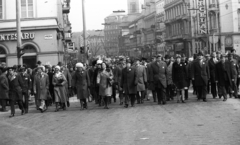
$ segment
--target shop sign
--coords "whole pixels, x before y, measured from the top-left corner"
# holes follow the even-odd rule
[[[47,34],[49,35],[45,35],[44,39],[46,40],[50,40],[53,39],[53,35],[51,34]]]
[[[14,33],[10,34],[0,34],[0,41],[12,41],[17,40],[17,33]],[[22,40],[33,40],[35,38],[35,34],[33,33],[22,33],[22,37],[21,35]]]
[[[207,34],[206,18],[206,9],[204,0],[200,0],[198,1],[199,13],[199,33],[202,34]]]

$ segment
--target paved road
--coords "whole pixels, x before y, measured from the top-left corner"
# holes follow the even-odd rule
[[[185,104],[178,104],[175,102],[168,102],[166,106],[157,105],[151,101],[132,108],[125,109],[117,104],[111,104],[109,110],[105,110],[96,106],[91,102],[88,110],[80,111],[79,103],[72,103],[70,108],[66,111],[54,112],[54,108],[50,108],[46,113],[40,113],[32,107],[29,114],[21,116],[19,110],[15,118],[8,119],[9,113],[0,113],[0,145],[240,145],[240,99],[228,99],[226,103],[219,99],[211,99],[210,95],[207,103],[196,101],[196,96],[190,96],[189,101]]]

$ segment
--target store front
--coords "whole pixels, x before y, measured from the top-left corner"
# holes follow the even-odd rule
[[[6,64],[6,52],[4,48],[0,46],[0,63],[5,62]]]

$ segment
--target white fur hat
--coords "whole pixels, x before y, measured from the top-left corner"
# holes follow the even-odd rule
[[[97,64],[102,64],[104,62],[101,60],[97,60]]]
[[[77,63],[76,66],[76,68],[83,68],[83,64],[81,63]]]
[[[55,70],[56,69],[60,70],[60,66],[56,65],[58,66],[55,66]]]

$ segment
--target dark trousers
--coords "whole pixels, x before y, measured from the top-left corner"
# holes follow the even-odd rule
[[[200,86],[196,87],[197,89],[197,96],[199,100],[201,99],[206,100],[207,90],[207,86]]]
[[[117,83],[113,83],[112,88],[112,97],[114,100],[115,103],[116,101],[116,93],[118,89],[118,87]]]
[[[157,91],[156,90],[152,90],[152,93],[154,102],[156,102],[157,98]]]
[[[157,92],[158,104],[162,104],[160,103],[165,104],[166,104],[166,90],[163,86],[160,88],[155,89],[157,90]]]
[[[211,85],[210,81],[208,81],[207,88],[207,92],[209,95],[210,91],[210,83]]]
[[[173,86],[174,85],[167,85],[166,92],[166,99],[168,100],[172,99],[173,100],[174,93]]]
[[[225,85],[219,85],[219,89],[221,89],[221,96],[222,96],[225,98],[223,99],[227,99],[227,95],[229,91],[229,86],[230,86],[228,82],[229,81],[225,81]]]
[[[4,99],[0,100],[0,102],[2,107],[2,111],[6,110],[6,101],[7,100]]]
[[[11,110],[11,114],[15,114],[15,102],[17,101],[13,100],[10,100]],[[23,101],[22,100],[18,100],[17,102],[19,106],[19,109],[22,110],[24,109],[23,105]]]
[[[235,98],[236,97],[237,99],[238,95],[238,91],[237,82],[237,78],[233,80],[235,81],[232,82],[232,87],[230,87],[230,94],[233,94]]]
[[[29,94],[26,92],[21,93],[23,94],[24,99],[23,106],[26,111],[28,111],[29,105]]]
[[[137,96],[136,94],[137,98],[137,103],[140,104],[138,103],[143,103],[144,97],[145,97],[144,94],[145,96],[145,91],[144,91],[137,92]],[[141,95],[141,96],[140,97],[140,95]]]
[[[125,104],[127,104],[128,106],[129,102],[130,102],[133,107],[135,103],[135,94],[125,94]]]
[[[98,103],[101,102],[101,97],[99,95],[99,85],[96,85],[95,88],[95,95],[96,99],[95,97],[96,104],[100,104]]]
[[[119,91],[119,95],[120,103],[123,103],[123,91]]]
[[[217,88],[216,82],[212,81],[211,82],[211,93],[214,99],[215,98],[217,97],[217,92],[216,88]]]
[[[185,99],[188,100],[188,89],[183,90],[185,91],[185,95],[184,93],[185,96]]]

